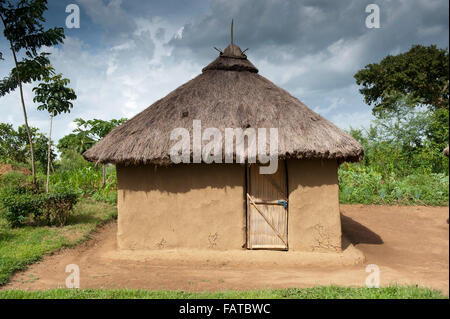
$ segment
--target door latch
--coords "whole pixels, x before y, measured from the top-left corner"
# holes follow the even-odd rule
[[[282,204],[285,209],[288,207],[288,202],[283,200],[280,200],[276,203],[281,204]]]

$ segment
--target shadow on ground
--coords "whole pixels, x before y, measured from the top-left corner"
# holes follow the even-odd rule
[[[353,219],[344,215],[341,213],[341,217],[342,233],[348,240],[351,244],[355,245],[360,244],[367,244],[380,245],[384,243],[381,237],[377,234],[365,226],[359,223]]]

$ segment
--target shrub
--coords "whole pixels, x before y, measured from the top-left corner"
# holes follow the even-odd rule
[[[447,175],[443,174],[429,173],[425,174],[417,172],[413,172],[409,175],[405,176],[396,176],[392,173],[384,176],[373,168],[360,165],[348,164],[343,164],[339,170],[339,177],[340,199],[341,203],[386,204],[429,205],[448,205],[449,197],[449,179]]]
[[[17,186],[13,187],[4,188],[0,191],[0,195],[1,203],[3,207],[2,214],[6,220],[10,223],[12,227],[18,227],[24,225],[24,224],[30,215],[40,215],[41,203],[39,196],[32,193],[25,187]]]
[[[65,190],[62,191],[49,193],[45,194],[41,194],[42,201],[43,207],[42,209],[43,213],[40,217],[44,222],[51,225],[55,225],[62,226],[66,224],[69,215],[72,211],[73,208],[78,201],[78,195],[76,192]]]
[[[16,185],[24,184],[25,183],[27,179],[26,175],[22,172],[18,171],[10,171],[2,175],[0,175],[0,188],[4,187],[8,187]]]
[[[36,193],[30,187],[22,186],[3,188],[0,192],[1,203],[3,207],[2,214],[12,227],[18,227],[23,226],[31,217],[34,222],[61,226],[65,224],[70,213],[78,200],[78,193],[72,191],[64,190],[55,191],[50,193]]]
[[[102,174],[101,167],[96,167],[88,163],[83,167],[79,167],[72,169],[66,169],[68,164],[61,165],[61,168],[56,172],[50,176],[50,184],[52,188],[69,187],[86,197],[91,197],[96,200],[115,204],[117,195],[117,187],[116,172],[114,166],[107,166],[107,177],[105,186],[101,188]]]

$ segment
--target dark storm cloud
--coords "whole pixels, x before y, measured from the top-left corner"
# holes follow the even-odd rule
[[[201,15],[193,22],[184,26],[182,39],[174,38],[168,44],[174,47],[174,57],[185,59],[191,55],[198,63],[204,64],[216,56],[213,46],[224,48],[229,42],[229,29],[231,18],[235,19],[235,41],[243,49],[250,47],[248,55],[254,62],[265,61],[283,68],[302,67],[301,63],[318,63],[314,66],[303,65],[306,70],[294,74],[284,83],[284,87],[291,89],[302,87],[306,89],[329,89],[343,87],[354,83],[353,73],[368,63],[376,62],[388,54],[406,51],[414,44],[436,44],[441,47],[448,47],[448,0],[428,1],[424,0],[408,1],[376,1],[346,0],[341,1],[315,0],[298,1],[242,0],[212,2],[208,13]],[[381,29],[368,29],[365,25],[366,16],[365,7],[372,2],[380,6]],[[339,61],[344,65],[349,64],[348,68],[339,68]]]
[[[364,11],[365,5],[364,1],[281,1],[259,0],[247,0],[243,1],[217,1],[212,4],[209,14],[199,18],[195,23],[184,25],[183,39],[175,39],[170,43],[178,48],[184,48],[197,50],[210,47],[214,45],[225,46],[229,43],[229,29],[231,18],[235,18],[235,26],[236,42],[244,47],[250,47],[252,51],[260,51],[259,54],[270,56],[272,52],[263,53],[266,48],[275,46],[281,49],[288,49],[293,48],[298,49],[301,55],[308,54],[324,48],[344,35],[348,37],[358,36],[365,32],[364,20],[365,16]]]
[[[121,0],[112,0],[108,1],[98,0],[77,0],[78,3],[83,11],[90,19],[93,24],[101,26],[104,33],[103,42],[110,44],[116,44],[130,36],[137,27],[135,22],[131,16],[123,9]]]

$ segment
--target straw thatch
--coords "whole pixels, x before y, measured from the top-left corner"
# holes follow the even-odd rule
[[[449,146],[447,146],[444,150],[444,152],[443,150],[444,155],[449,156]]]
[[[224,128],[278,128],[279,145],[278,157],[283,158],[316,159],[335,159],[339,161],[360,161],[363,156],[363,148],[355,139],[310,109],[297,99],[259,74],[257,69],[236,45],[231,44],[219,57],[205,68],[201,74],[175,90],[111,132],[93,147],[83,154],[87,160],[103,163],[141,164],[152,163],[165,165],[171,163],[169,152],[175,142],[169,139],[173,128],[185,128],[189,130],[192,141],[193,120],[201,120],[202,128],[214,127],[219,129],[224,137]]]

